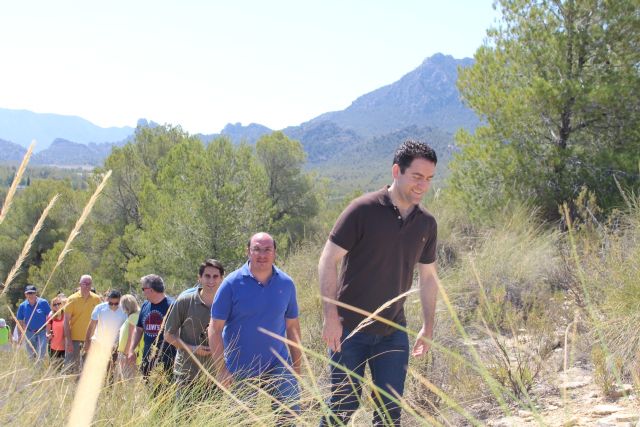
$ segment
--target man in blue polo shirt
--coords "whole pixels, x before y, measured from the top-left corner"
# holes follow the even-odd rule
[[[299,391],[296,377],[282,361],[286,361],[296,373],[300,374],[301,350],[293,345],[288,345],[263,331],[267,331],[295,342],[300,343],[300,328],[295,286],[291,278],[275,266],[276,244],[269,234],[261,232],[254,235],[249,241],[247,250],[248,260],[241,268],[228,275],[220,286],[213,302],[208,333],[211,352],[218,366],[217,379],[228,387],[234,380],[253,381],[263,387],[275,398],[275,402],[282,402],[294,411],[298,410]],[[274,404],[274,410],[279,410],[278,406]],[[281,419],[278,426],[283,424]]]
[[[21,303],[18,309],[16,317],[21,326],[20,330],[24,332],[28,341],[26,344],[27,351],[30,357],[34,358],[38,361],[44,359],[47,347],[46,328],[45,329],[47,315],[51,312],[50,306],[46,300],[37,296],[37,290],[35,286],[28,284],[25,288],[25,301]],[[25,337],[21,336],[20,341]]]

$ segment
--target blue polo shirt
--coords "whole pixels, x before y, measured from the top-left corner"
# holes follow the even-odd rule
[[[298,308],[294,281],[285,273],[273,265],[272,278],[265,284],[260,284],[251,274],[248,261],[239,269],[228,275],[222,283],[215,296],[211,311],[212,319],[226,321],[222,334],[225,350],[225,360],[228,371],[240,377],[250,377],[259,375],[270,369],[282,365],[273,352],[290,362],[288,348],[283,342],[258,330],[262,328],[282,337],[286,337],[286,319],[294,319],[298,317]]]
[[[27,331],[35,332],[46,324],[46,317],[52,311],[49,304],[44,298],[37,297],[36,303],[32,306],[28,300],[23,301],[18,308],[16,318],[25,322]]]

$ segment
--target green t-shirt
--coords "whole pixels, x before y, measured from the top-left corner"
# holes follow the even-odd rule
[[[2,346],[8,344],[9,340],[10,333],[10,329],[8,326],[4,326],[6,327],[0,328],[0,346]]]

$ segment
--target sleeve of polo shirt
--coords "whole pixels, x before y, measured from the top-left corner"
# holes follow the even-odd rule
[[[437,232],[437,224],[434,218],[431,224],[430,222],[429,228],[427,231],[427,241],[423,249],[419,262],[422,264],[430,264],[436,261]]]
[[[16,319],[19,320],[25,320],[24,311],[24,306],[21,304],[20,304],[17,311],[16,315]]]
[[[291,284],[292,290],[290,295],[290,299],[285,314],[285,318],[290,319],[296,319],[299,315],[299,311],[297,302],[296,291],[294,284]]]
[[[168,333],[175,335],[178,331],[185,319],[184,313],[186,310],[186,304],[185,300],[181,299],[177,299],[173,304],[172,308],[169,312],[166,322],[165,328]]]
[[[211,318],[218,320],[228,320],[231,313],[232,303],[232,290],[230,285],[228,281],[223,281],[215,296],[211,309]]]
[[[360,220],[362,207],[354,202],[352,202],[340,215],[333,228],[329,236],[330,241],[339,246],[349,252],[353,248],[360,238],[362,234],[362,221]]]
[[[93,320],[97,321],[98,319],[98,315],[99,311],[98,307],[100,307],[100,305],[96,305],[93,309],[91,315],[91,320]]]
[[[70,299],[67,304],[64,308],[64,312],[66,316],[67,315],[73,317],[74,313],[74,299]]]
[[[143,317],[142,315],[143,311],[146,307],[147,302],[146,300],[143,304],[139,313],[138,319],[136,323],[136,327],[140,327],[140,328],[144,329],[143,322]]]
[[[52,312],[51,311],[51,307],[47,300],[42,300],[44,301],[43,308],[45,312],[46,313]]]

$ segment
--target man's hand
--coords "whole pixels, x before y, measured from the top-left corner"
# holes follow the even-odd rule
[[[127,361],[132,364],[135,364],[137,357],[136,353],[134,352],[129,352],[127,355]]]
[[[197,347],[196,345],[194,352],[192,352],[198,356],[205,357],[207,357],[211,355],[211,353],[210,348],[207,346],[199,345]]]
[[[336,352],[341,352],[341,341],[343,329],[341,318],[336,314],[334,315],[330,315],[326,317],[323,322],[322,338],[331,351]]]
[[[425,332],[425,327],[423,326],[418,335],[415,343],[413,347],[411,355],[414,357],[420,357],[426,355],[430,349],[432,337]]]
[[[228,388],[232,385],[233,381],[233,375],[227,370],[226,366],[222,366],[219,370],[216,376],[216,380],[224,386],[222,387]]]

